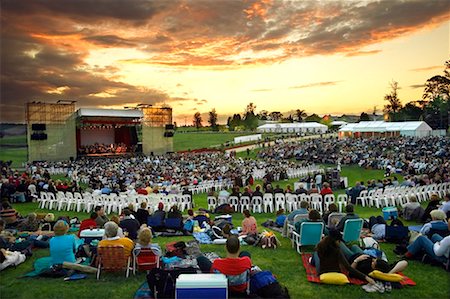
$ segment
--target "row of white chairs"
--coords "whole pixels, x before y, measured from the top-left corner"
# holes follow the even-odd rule
[[[124,208],[132,204],[135,211],[140,207],[141,203],[145,201],[150,209],[155,210],[160,202],[164,203],[164,208],[167,212],[171,207],[175,205],[182,211],[193,208],[192,196],[188,194],[183,195],[179,194],[172,194],[166,195],[162,194],[140,195],[129,195],[123,194],[119,195],[115,194],[105,195],[94,195],[90,193],[64,192],[58,191],[56,195],[50,192],[41,192],[40,196],[38,200],[40,208],[45,209],[65,210],[68,211],[72,210],[79,212],[83,211],[88,213],[93,211],[97,205],[104,207],[106,213],[116,213],[120,214]]]
[[[340,194],[336,198],[334,194],[329,194],[322,197],[322,195],[317,193],[309,194],[311,195],[304,194],[296,195],[298,194],[266,193],[262,196],[264,197],[256,196],[251,197],[247,196],[236,197],[238,196],[220,197],[208,196],[207,199],[208,209],[213,210],[219,206],[226,203],[234,207],[236,211],[242,211],[246,209],[253,211],[253,213],[272,213],[281,209],[290,212],[299,209],[302,201],[307,201],[310,207],[317,210],[322,213],[324,207],[326,211],[331,203],[335,203],[338,207],[339,211],[342,212],[344,207],[348,204],[348,196],[344,194]]]
[[[442,198],[445,194],[450,192],[450,183],[442,183],[438,184],[432,184],[421,186],[408,187],[404,186],[380,188],[371,190],[363,190],[357,198],[357,202],[361,202],[361,206],[370,206],[379,208],[385,206],[401,206],[401,205],[409,202],[411,196],[415,196],[419,202],[428,201],[434,193],[435,194]]]

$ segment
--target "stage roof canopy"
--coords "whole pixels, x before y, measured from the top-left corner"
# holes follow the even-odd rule
[[[140,110],[134,109],[130,110],[110,109],[106,109],[86,108],[80,108],[77,112],[78,116],[81,117],[111,117],[134,118],[142,118],[144,113]]]

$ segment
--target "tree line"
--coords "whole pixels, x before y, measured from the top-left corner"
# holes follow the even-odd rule
[[[450,60],[445,62],[444,75],[437,75],[430,78],[424,83],[424,91],[421,99],[411,101],[403,105],[399,97],[399,91],[400,87],[398,82],[394,80],[390,83],[390,92],[385,95],[383,99],[387,102],[382,109],[385,114],[385,119],[389,121],[417,121],[422,120],[426,122],[434,129],[448,129],[450,124],[449,112],[450,110],[449,96],[450,78]],[[238,113],[234,114],[227,119],[227,126],[230,131],[255,130],[261,121],[295,122],[317,122],[329,125],[330,120],[325,117],[323,118],[314,113],[308,115],[303,109],[296,109],[293,114],[285,115],[278,111],[272,111],[262,110],[256,114],[256,105],[251,102],[246,107],[242,115]],[[207,122],[213,130],[219,130],[217,111],[213,108],[208,114]],[[198,129],[203,126],[203,120],[200,112],[195,112],[193,120],[193,125]],[[360,116],[359,121],[370,121],[371,117],[368,113],[364,112]],[[376,106],[373,112],[373,116],[376,116]]]

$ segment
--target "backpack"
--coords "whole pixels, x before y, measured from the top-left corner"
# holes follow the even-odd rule
[[[387,242],[399,244],[404,240],[409,238],[409,231],[408,227],[403,226],[403,224],[400,220],[396,219],[391,222],[391,225],[386,225],[385,239]]]
[[[150,289],[153,293],[155,298],[175,298],[175,288],[176,280],[180,274],[193,274],[198,273],[197,269],[190,267],[188,268],[184,268],[169,270],[164,270],[157,268],[153,268],[147,275],[147,281]]]
[[[166,257],[170,257],[177,256],[179,257],[184,258],[186,254],[184,248],[185,250],[186,246],[185,242],[181,241],[182,242],[170,242],[166,244]]]
[[[255,294],[263,298],[290,298],[288,293],[287,288],[281,286],[276,279],[273,274],[269,271],[261,271],[254,274],[250,277],[250,290],[252,294]]]

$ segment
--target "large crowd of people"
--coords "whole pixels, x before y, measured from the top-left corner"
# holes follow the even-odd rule
[[[43,218],[33,213],[24,216],[19,214],[9,201],[20,202],[37,198],[40,191],[80,191],[80,182],[86,183],[91,191],[103,193],[118,192],[135,192],[139,194],[179,191],[187,186],[198,185],[205,181],[231,181],[234,186],[231,191],[211,190],[208,195],[217,197],[224,196],[260,196],[264,193],[287,193],[304,194],[314,192],[324,196],[334,192],[321,174],[306,179],[308,188],[301,184],[296,189],[289,186],[283,189],[274,181],[287,178],[288,168],[297,168],[319,163],[357,164],[365,168],[385,169],[388,174],[404,175],[405,180],[401,183],[396,179],[387,178],[377,181],[359,182],[347,192],[353,204],[362,190],[392,186],[411,186],[450,181],[450,144],[448,139],[435,137],[430,139],[415,139],[409,138],[353,140],[317,139],[296,143],[277,143],[274,147],[262,149],[259,153],[259,160],[241,159],[232,154],[220,153],[181,153],[147,157],[141,156],[103,159],[81,158],[75,161],[53,162],[41,162],[28,165],[25,172],[14,171],[8,164],[1,164],[1,191],[2,203],[0,213],[0,265],[13,257],[12,251],[29,256],[32,248],[49,248],[48,266],[65,262],[75,263],[80,256],[91,258],[96,254],[92,247],[99,248],[114,245],[123,246],[125,255],[130,256],[145,248],[151,249],[155,255],[162,256],[164,250],[152,241],[153,235],[166,233],[168,227],[187,234],[201,231],[220,239],[225,246],[226,257],[222,258],[199,254],[195,260],[200,271],[207,273],[223,273],[231,277],[237,276],[238,281],[229,291],[236,293],[246,292],[248,281],[238,276],[247,271],[253,275],[261,269],[255,270],[250,253],[241,250],[240,244],[260,244],[265,237],[261,232],[257,222],[248,209],[242,210],[243,218],[240,230],[232,229],[232,223],[216,222],[210,218],[210,211],[202,209],[196,212],[190,210],[184,216],[175,205],[166,213],[163,203],[159,203],[157,210],[153,211],[143,201],[136,212],[133,206],[123,209],[121,215],[106,215],[103,206],[96,206],[93,212],[80,222],[62,217],[57,219],[48,214]],[[323,214],[309,206],[308,202],[302,201],[297,209],[288,214],[282,210],[276,211],[276,220],[272,223],[287,236],[285,228],[290,224],[296,233],[301,233],[302,222],[323,222],[325,237],[319,242],[309,263],[315,267],[318,274],[337,273],[344,269],[352,276],[368,283],[363,289],[368,292],[385,292],[391,284],[381,284],[369,274],[375,270],[390,274],[402,271],[408,266],[406,259],[416,259],[449,265],[450,237],[450,224],[448,217],[450,206],[450,194],[441,199],[436,195],[432,195],[427,207],[422,214],[424,224],[419,236],[403,247],[402,260],[396,263],[389,264],[381,252],[344,244],[342,235],[346,219],[360,219],[351,203],[346,206],[344,215],[336,221],[331,221],[338,208],[335,204],[322,205]],[[371,218],[364,224],[374,239],[383,240],[390,225],[380,216]],[[82,231],[103,227],[104,234],[96,246],[87,246],[81,241]],[[64,168],[69,183],[51,179],[49,168]],[[255,170],[264,170],[263,184],[253,187]],[[402,209],[414,211],[422,207],[412,198]],[[295,221],[297,215],[307,215],[307,218]],[[27,232],[27,238],[17,238],[22,232]],[[50,233],[44,233],[43,226],[49,227]]]
[[[444,180],[444,175],[448,175],[448,171],[442,172],[443,167],[448,170],[450,166],[450,139],[445,137],[416,138],[406,137],[362,139],[340,139],[329,137],[331,138],[323,138],[311,139],[300,142],[295,142],[279,143],[272,147],[265,148],[258,153],[258,157],[265,159],[274,159],[279,160],[296,158],[301,161],[307,161],[312,163],[335,164],[339,163],[345,165],[356,164],[364,168],[380,169],[384,169],[391,173],[400,173],[405,175],[428,174],[431,176],[439,175]]]

